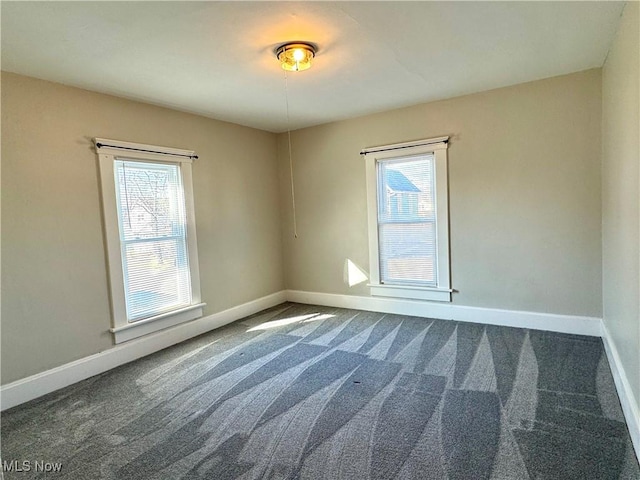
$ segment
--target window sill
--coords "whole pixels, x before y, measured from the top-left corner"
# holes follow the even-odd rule
[[[401,298],[445,302],[451,302],[451,297],[452,289],[447,289],[409,286],[403,285],[369,284],[371,296],[377,296]]]
[[[200,303],[176,310],[155,316],[110,329],[114,336],[114,341],[117,344],[176,325],[196,319],[203,316],[203,309],[206,303]]]

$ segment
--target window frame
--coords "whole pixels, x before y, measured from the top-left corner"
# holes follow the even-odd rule
[[[193,151],[99,138],[94,138],[99,165],[102,204],[111,310],[111,330],[116,344],[201,317],[206,304],[202,302],[201,298],[194,201],[193,196],[192,163],[195,156]],[[179,167],[184,194],[186,221],[185,235],[191,282],[192,301],[190,305],[129,322],[127,318],[125,288],[122,255],[116,196],[116,184],[114,168],[116,160],[146,163],[159,163],[175,165]]]
[[[424,140],[368,148],[362,151],[365,158],[366,170],[368,226],[370,279],[369,285],[371,296],[379,296],[432,301],[451,302],[449,232],[448,175],[447,154],[449,137],[438,137]],[[436,279],[436,286],[402,285],[381,283],[380,274],[379,230],[378,217],[378,166],[381,162],[397,160],[407,157],[414,157],[421,155],[433,155],[434,163],[436,247],[437,260]]]

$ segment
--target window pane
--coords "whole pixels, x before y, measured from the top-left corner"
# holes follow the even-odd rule
[[[186,251],[183,239],[157,241],[137,242],[125,245],[124,261],[127,308],[127,315],[130,320],[146,317],[184,305],[189,305],[191,301],[191,295],[189,283],[189,272],[185,255]]]
[[[393,223],[380,225],[380,255],[381,279],[383,283],[435,285],[436,281],[435,226],[432,222],[428,223],[401,224]]]
[[[437,282],[434,165],[433,155],[424,155],[383,161],[378,164],[378,220],[381,282],[391,284],[413,284],[427,286],[436,286]]]
[[[187,251],[185,203],[180,174],[179,165],[126,161],[117,160],[115,164],[115,174],[117,189],[117,203],[121,241],[127,320],[134,321],[186,306],[191,304],[191,285]]]
[[[156,238],[164,236],[184,235],[184,201],[181,183],[179,179],[179,169],[177,165],[156,164],[137,162],[116,161],[116,171],[118,190],[118,205],[121,218],[120,226],[121,238],[125,240],[147,238]]]

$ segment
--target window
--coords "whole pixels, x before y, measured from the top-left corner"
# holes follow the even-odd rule
[[[112,308],[112,331],[118,343],[202,316],[204,304],[200,300],[199,282],[191,176],[191,163],[195,157],[193,152],[168,148],[95,138],[100,167]]]
[[[447,158],[448,136],[435,139],[364,149],[367,173],[367,178],[371,290],[372,295],[428,300],[451,301],[449,266]]]

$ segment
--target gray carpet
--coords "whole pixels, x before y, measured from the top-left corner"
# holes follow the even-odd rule
[[[598,338],[287,303],[2,413],[2,461],[31,461],[31,472],[5,472],[5,478],[124,479],[451,479],[600,479],[640,479],[640,473],[601,342]],[[61,462],[61,473],[35,473],[35,462]]]

